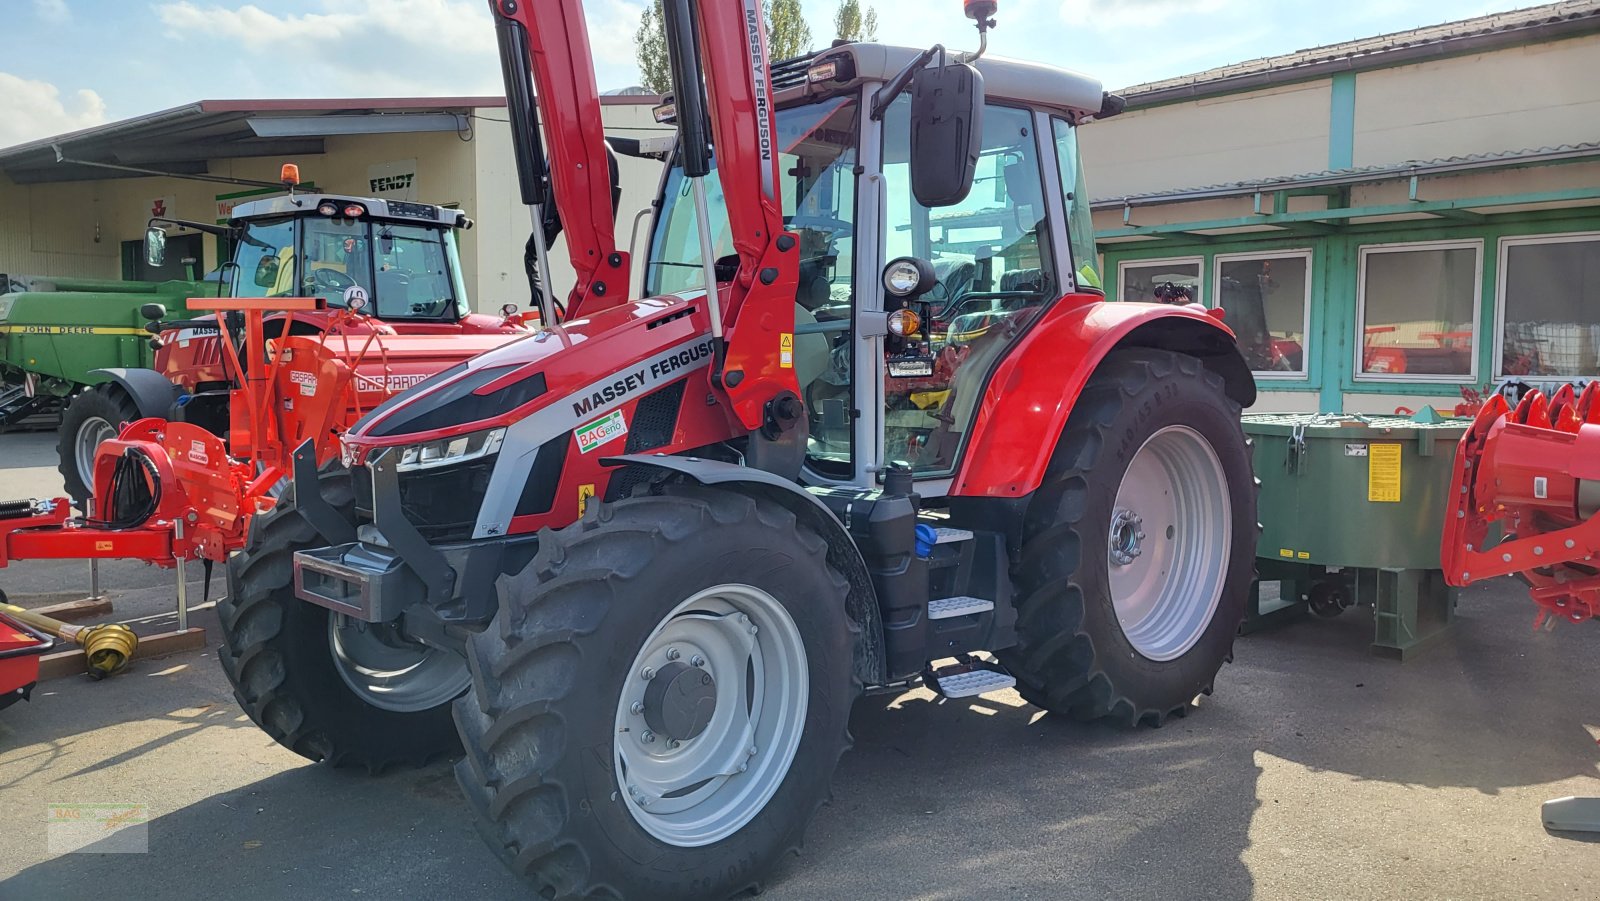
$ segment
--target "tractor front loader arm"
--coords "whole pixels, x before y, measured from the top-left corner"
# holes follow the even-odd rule
[[[571,317],[613,307],[628,300],[630,281],[628,255],[616,248],[612,186],[597,85],[581,0],[489,0],[500,39],[500,51],[523,204],[537,207],[549,202],[552,192],[566,236],[568,255],[578,278],[568,298],[567,315]],[[548,171],[538,128],[541,111],[549,141]],[[542,221],[533,223],[542,243]]]

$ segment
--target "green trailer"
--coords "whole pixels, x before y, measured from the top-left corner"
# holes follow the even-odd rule
[[[1443,633],[1454,619],[1455,591],[1446,585],[1440,566],[1440,542],[1455,448],[1471,421],[1439,418],[1430,408],[1415,417],[1338,414],[1247,414],[1243,426],[1254,442],[1254,470],[1261,483],[1258,508],[1262,530],[1257,549],[1259,579],[1246,625],[1247,632],[1307,612],[1330,617],[1353,605],[1372,607],[1375,620],[1374,654],[1401,657]],[[1278,582],[1277,598],[1262,590],[1262,583]]]
[[[184,298],[216,293],[216,285],[196,281],[134,282],[80,278],[0,277],[0,283],[13,290],[0,296],[0,427],[52,408],[81,389],[105,380],[95,371],[108,368],[151,368],[154,354],[140,309],[151,302],[165,305],[169,318],[184,315]]]

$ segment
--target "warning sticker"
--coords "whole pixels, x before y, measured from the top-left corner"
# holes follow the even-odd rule
[[[586,510],[588,501],[596,495],[596,485],[592,483],[587,484],[581,484],[578,488],[578,505],[580,517]]]
[[[1284,548],[1279,548],[1279,556],[1285,558],[1294,559],[1295,552],[1292,549]]]
[[[1368,488],[1368,501],[1373,502],[1401,502],[1402,449],[1400,443],[1373,443],[1369,445],[1368,464],[1369,483]]]
[[[628,430],[622,410],[616,410],[609,414],[580,427],[574,431],[581,453],[588,453],[620,435],[626,434]]]
[[[780,366],[783,368],[793,368],[793,355],[794,337],[792,333],[781,333],[780,340]]]
[[[1368,445],[1359,443],[1346,443],[1344,446],[1344,456],[1353,456],[1364,457],[1368,456]]]
[[[188,454],[190,461],[204,465],[209,465],[209,460],[206,446],[203,441],[197,440],[192,440],[190,450]]]

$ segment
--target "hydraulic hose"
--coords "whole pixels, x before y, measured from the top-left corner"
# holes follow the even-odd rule
[[[11,604],[0,603],[0,609],[20,621],[63,640],[75,643],[84,648],[88,666],[87,675],[97,680],[121,671],[127,666],[133,656],[138,644],[137,635],[125,625],[112,623],[84,626],[69,624]]]
[[[115,530],[135,528],[145,523],[159,508],[162,489],[159,473],[153,461],[142,452],[130,447],[118,458],[114,468],[106,504],[98,506],[105,517],[85,519],[91,527]]]

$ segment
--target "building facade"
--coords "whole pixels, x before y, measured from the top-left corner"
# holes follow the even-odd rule
[[[207,101],[0,151],[0,274],[138,279],[179,274],[145,272],[141,246],[147,219],[159,215],[204,222],[225,221],[234,203],[283,192],[276,185],[283,162],[296,162],[307,185],[328,192],[425,202],[463,208],[478,226],[460,234],[463,275],[475,310],[492,312],[508,301],[525,307],[530,301],[522,254],[532,223],[519,197],[504,99],[486,98],[296,101]],[[621,233],[654,201],[661,167],[655,160],[619,157],[623,193],[617,214]],[[640,138],[671,134],[651,117],[654,96],[607,96],[602,107],[607,135]],[[216,268],[227,252],[216,239],[174,231],[171,246],[190,248],[202,272]],[[560,239],[551,255],[555,285],[572,281]],[[630,235],[618,234],[619,245],[628,247]],[[173,175],[140,174],[153,170],[177,173]]]
[[[1600,1],[1570,1],[1250,62],[1127,90],[1128,112],[1084,128],[1081,139],[1095,199],[1095,222],[1109,296],[1142,301],[1168,282],[1185,287],[1207,306],[1221,306],[1240,336],[1262,388],[1256,410],[1386,413],[1429,405],[1448,411],[1469,391],[1509,376],[1566,380],[1600,373]]]

